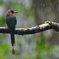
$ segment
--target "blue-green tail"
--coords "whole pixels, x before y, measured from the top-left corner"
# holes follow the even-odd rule
[[[11,43],[13,47],[15,43],[15,41],[14,32],[11,32]]]

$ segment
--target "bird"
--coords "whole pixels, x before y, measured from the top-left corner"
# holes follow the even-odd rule
[[[15,54],[14,46],[15,44],[15,40],[14,33],[17,22],[15,15],[15,13],[16,13],[18,12],[13,10],[9,10],[6,12],[6,16],[5,20],[8,28],[10,32],[11,38],[12,51],[12,54]]]

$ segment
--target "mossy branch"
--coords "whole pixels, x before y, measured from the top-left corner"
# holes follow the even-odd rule
[[[30,34],[34,34],[40,32],[47,31],[45,30],[51,29],[56,30],[58,33],[59,29],[59,23],[48,21],[50,22],[45,22],[45,24],[42,24],[34,27],[28,28],[16,28],[14,33],[20,35]],[[0,27],[0,33],[10,33],[9,29],[5,27]]]

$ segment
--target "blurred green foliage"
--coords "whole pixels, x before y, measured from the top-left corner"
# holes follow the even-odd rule
[[[0,0],[0,5],[4,4],[3,3],[3,2],[4,1]]]
[[[3,16],[1,17],[0,18],[0,26],[4,26],[5,24],[5,17]]]
[[[2,43],[0,46],[0,59],[4,59],[8,52],[9,51],[11,50],[8,44],[6,43]]]
[[[39,59],[46,59],[46,58],[48,54],[48,53],[52,51],[53,47],[52,45],[48,45],[45,41],[45,39],[42,32],[41,34],[40,32],[40,38],[38,39],[42,41],[36,43],[36,58]]]

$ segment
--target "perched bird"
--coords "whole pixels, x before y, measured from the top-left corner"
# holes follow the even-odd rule
[[[14,48],[15,42],[14,32],[17,21],[15,15],[14,14],[18,12],[12,10],[8,10],[6,14],[6,19],[5,19],[7,26],[10,31],[11,39],[12,50],[12,54],[15,54]]]

